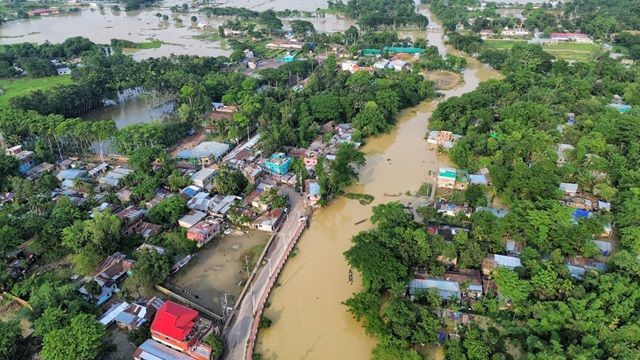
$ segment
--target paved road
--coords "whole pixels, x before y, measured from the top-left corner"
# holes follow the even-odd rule
[[[304,214],[304,204],[303,197],[296,193],[290,187],[280,187],[285,193],[289,194],[291,209],[288,216],[271,246],[271,248],[265,257],[267,263],[259,269],[249,289],[236,312],[235,317],[226,332],[226,349],[223,359],[232,360],[244,360],[246,356],[246,346],[250,335],[253,322],[253,315],[260,300],[265,292],[271,275],[283,257],[287,248],[299,225],[299,216]]]

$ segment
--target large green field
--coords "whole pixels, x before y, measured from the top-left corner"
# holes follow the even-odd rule
[[[568,43],[560,43],[556,45],[543,46],[544,51],[553,55],[560,59],[569,60],[585,61],[589,59],[589,54],[593,51],[600,48],[599,45],[593,44],[583,44],[566,42]],[[502,50],[509,49],[515,44],[521,42],[525,42],[527,41],[509,40],[485,40],[485,44],[489,47]]]
[[[0,80],[0,107],[4,107],[7,106],[9,99],[18,96],[25,95],[34,90],[46,90],[61,84],[68,84],[72,83],[70,75],[64,76],[57,76],[42,78],[38,78],[34,79],[30,78],[24,78],[7,80],[5,79]]]

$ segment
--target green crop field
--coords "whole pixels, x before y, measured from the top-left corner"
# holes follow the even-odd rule
[[[600,48],[600,46],[596,44],[583,44],[567,42],[568,43],[560,43],[556,45],[543,46],[544,51],[555,56],[560,59],[568,60],[583,61],[588,60],[591,52]],[[525,41],[511,40],[486,40],[485,45],[489,47],[501,50],[509,49],[517,43]]]
[[[0,107],[4,107],[7,106],[9,99],[18,96],[26,95],[32,91],[39,90],[46,90],[59,85],[68,84],[72,83],[70,75],[64,76],[57,76],[42,78],[35,78],[37,79],[27,78],[14,79],[8,80],[4,79],[0,80]]]

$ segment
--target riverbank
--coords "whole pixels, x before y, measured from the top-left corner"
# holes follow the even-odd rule
[[[422,103],[416,107],[402,111],[398,117],[398,123],[391,133],[370,139],[362,149],[367,154],[367,165],[360,169],[360,181],[349,192],[373,195],[375,201],[367,205],[342,197],[330,206],[319,210],[314,216],[310,230],[304,234],[298,245],[299,254],[288,262],[279,280],[280,286],[273,291],[270,300],[271,305],[264,314],[273,320],[273,325],[270,329],[260,332],[257,351],[264,355],[264,359],[330,359],[334,358],[369,359],[376,340],[365,334],[359,323],[352,318],[341,303],[360,289],[360,278],[356,272],[352,286],[348,280],[348,266],[342,254],[351,246],[351,237],[373,225],[368,221],[373,206],[392,201],[399,201],[406,204],[416,202],[417,198],[405,195],[391,198],[384,194],[396,194],[415,193],[422,183],[431,181],[428,175],[449,164],[446,156],[437,156],[435,150],[430,150],[424,138],[429,118],[440,99]],[[467,57],[469,66],[463,73],[464,82],[453,90],[443,91],[445,98],[459,96],[475,89],[481,81],[502,76],[498,72],[486,68],[475,59]],[[456,55],[461,55],[443,44],[442,33],[425,33],[431,44]],[[427,10],[423,9],[424,14],[431,18]],[[356,226],[362,220],[367,220]]]

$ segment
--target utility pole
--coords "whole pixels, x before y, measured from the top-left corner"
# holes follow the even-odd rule
[[[247,276],[249,279],[249,275],[248,260],[248,255],[245,255],[245,259],[246,267]]]

